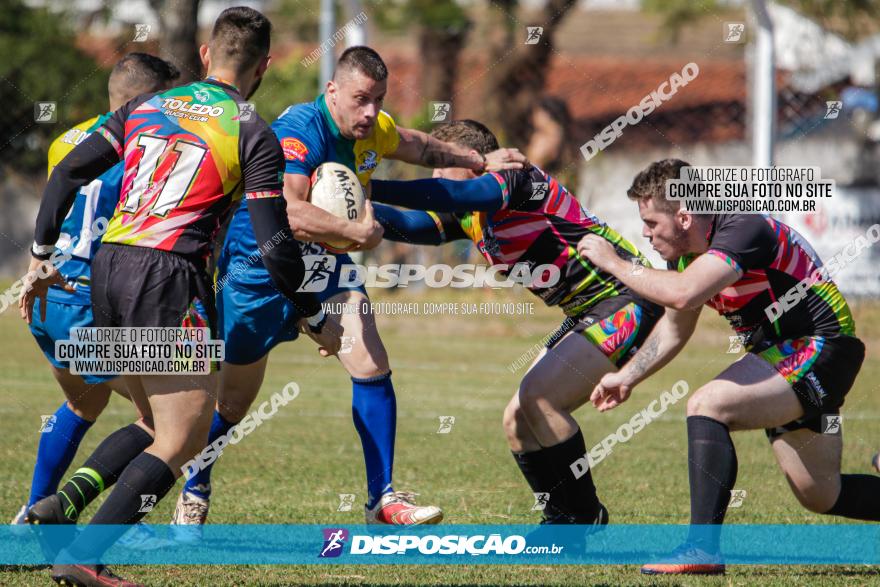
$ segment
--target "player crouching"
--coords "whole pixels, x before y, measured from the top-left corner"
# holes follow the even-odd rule
[[[822,262],[803,237],[775,218],[754,214],[694,214],[665,198],[667,181],[678,179],[688,164],[677,159],[658,160],[636,176],[627,196],[637,203],[647,239],[669,265],[669,271],[646,269],[635,275],[602,240],[587,236],[578,246],[579,252],[639,294],[669,309],[632,362],[620,371],[603,377],[591,399],[601,412],[625,402],[636,385],[677,356],[694,332],[702,305],[711,306],[730,322],[748,352],[695,392],[687,404],[688,459],[691,496],[691,528],[688,540],[667,559],[642,567],[643,574],[721,574],[725,569],[719,550],[720,531],[737,476],[738,462],[730,431],[765,429],[775,456],[796,498],[806,509],[818,513],[855,519],[880,521],[880,478],[868,474],[841,474],[842,435],[827,432],[827,423],[836,419],[865,357],[865,346],[855,335],[855,322],[846,301],[834,283],[821,270]],[[775,318],[768,308],[807,281],[811,283],[798,303]]]
[[[468,169],[451,167],[435,170],[433,179],[406,182],[372,181],[372,200],[422,210],[405,212],[377,203],[376,214],[385,228],[385,238],[411,243],[437,245],[459,239],[471,239],[491,265],[506,265],[505,276],[515,266],[544,267],[559,279],[535,280],[528,288],[549,306],[557,306],[568,316],[531,365],[504,412],[504,428],[513,457],[534,494],[544,505],[544,524],[607,525],[609,513],[598,497],[590,470],[571,466],[586,455],[585,439],[572,413],[589,399],[590,390],[602,376],[626,364],[640,346],[664,310],[633,293],[624,284],[577,253],[576,245],[582,237],[591,233],[604,240],[631,267],[648,263],[635,247],[607,225],[587,211],[565,187],[537,167],[480,174]],[[478,155],[498,149],[497,140],[488,128],[473,120],[460,120],[439,127],[431,133],[438,139],[462,145]]]

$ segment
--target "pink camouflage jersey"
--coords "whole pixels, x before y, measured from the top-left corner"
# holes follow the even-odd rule
[[[534,286],[528,288],[549,306],[559,306],[567,315],[576,315],[604,300],[624,293],[639,298],[615,277],[593,266],[591,262],[577,253],[577,244],[586,234],[596,234],[609,241],[621,257],[646,267],[651,265],[634,245],[583,207],[571,193],[553,177],[535,166],[525,170],[510,170],[490,173],[500,184],[503,195],[503,205],[497,212],[472,212],[461,214],[431,213],[441,230],[449,230],[450,224],[459,226],[463,234],[444,234],[444,239],[470,238],[490,264],[508,264],[526,263],[532,269],[541,265],[553,265],[560,270],[560,280],[553,286]]]

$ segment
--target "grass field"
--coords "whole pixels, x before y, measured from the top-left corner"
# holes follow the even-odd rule
[[[525,369],[512,373],[507,367],[561,322],[561,315],[535,302],[533,316],[379,316],[379,325],[392,360],[399,411],[395,487],[420,492],[420,501],[442,506],[448,523],[527,523],[538,520],[529,510],[534,500],[509,455],[501,428],[501,413]],[[292,380],[302,387],[300,396],[236,446],[226,451],[215,471],[211,521],[217,523],[295,523],[356,524],[364,522],[360,506],[347,513],[336,512],[340,493],[356,493],[358,505],[366,498],[360,445],[350,417],[350,381],[336,361],[321,359],[309,342],[282,345],[272,355],[259,402]],[[152,585],[496,585],[681,585],[853,585],[880,584],[880,572],[872,567],[731,567],[725,579],[655,579],[639,576],[636,567],[506,566],[342,566],[234,566],[118,568],[123,576]],[[600,496],[611,512],[613,523],[687,523],[689,509],[684,416],[684,400],[597,466],[595,476]],[[41,415],[53,413],[62,398],[36,345],[14,308],[0,316],[0,515],[9,520],[27,497]],[[577,415],[589,446],[611,432],[678,379],[685,379],[694,391],[736,357],[727,353],[730,332],[719,318],[704,311],[701,327],[685,351],[673,364],[641,386],[625,406],[604,415],[584,406]],[[742,507],[730,511],[730,523],[834,523],[800,508],[775,465],[764,434],[756,431],[734,435],[740,460],[738,487],[749,492]],[[846,436],[844,471],[868,472],[870,456],[880,447],[880,367],[880,304],[855,304],[858,332],[868,346],[868,359],[844,409]],[[131,420],[132,408],[117,397],[86,437],[74,464],[80,463],[106,435]],[[524,295],[487,291],[455,297],[448,291],[407,300],[476,302],[533,301]],[[46,571],[5,571],[0,571],[0,585],[47,585],[50,581]],[[171,493],[146,520],[167,524],[177,495]],[[437,434],[439,415],[457,418],[450,434]],[[377,300],[401,300],[386,294]]]

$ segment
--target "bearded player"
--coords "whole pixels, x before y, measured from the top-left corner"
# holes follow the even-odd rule
[[[121,187],[123,166],[121,162],[80,190],[69,213],[64,220],[56,248],[67,257],[60,270],[65,283],[50,287],[44,300],[39,300],[35,305],[30,331],[49,362],[54,377],[64,393],[66,400],[50,418],[52,425],[50,433],[41,434],[28,502],[21,509],[11,523],[24,525],[27,510],[38,501],[54,493],[62,477],[72,461],[83,437],[109,402],[111,388],[128,398],[122,379],[112,375],[75,375],[70,373],[68,363],[55,359],[55,341],[68,339],[71,328],[93,326],[90,292],[90,263],[100,245],[102,235],[118,201]],[[114,111],[136,96],[168,88],[180,75],[175,66],[157,57],[143,53],[130,53],[117,62],[110,73],[108,84],[110,112],[92,118],[71,128],[52,143],[48,155],[49,174],[70,151],[104,123]]]
[[[571,193],[552,177],[535,167],[482,174],[466,168],[450,167],[435,170],[433,179],[406,182],[372,181],[372,200],[426,211],[403,211],[377,204],[376,209],[388,239],[417,244],[437,245],[456,240],[471,240],[491,265],[506,265],[505,275],[517,264],[552,267],[558,280],[535,275],[529,289],[549,306],[559,307],[568,317],[530,367],[504,413],[503,424],[510,449],[521,472],[535,494],[549,494],[542,524],[607,525],[609,512],[599,500],[590,470],[575,472],[570,466],[586,453],[584,436],[572,413],[589,399],[590,392],[604,374],[615,371],[630,360],[662,313],[661,308],[633,293],[619,280],[597,268],[575,251],[576,244],[587,234],[594,234],[630,267],[648,262],[631,243],[582,207]],[[438,139],[453,142],[477,155],[497,149],[497,140],[487,127],[469,119],[440,126],[431,133]]]
[[[317,295],[327,308],[348,307],[353,311],[332,317],[354,341],[350,352],[338,357],[352,379],[352,416],[362,444],[367,482],[366,521],[370,523],[410,525],[438,523],[444,514],[438,507],[415,505],[412,494],[393,490],[392,479],[396,425],[396,402],[388,356],[378,332],[365,288],[342,284],[341,266],[353,263],[348,254],[331,254],[318,242],[351,241],[360,249],[370,249],[382,241],[382,227],[368,214],[365,222],[351,222],[330,214],[308,203],[311,174],[321,164],[330,160],[350,167],[364,186],[384,157],[429,167],[460,166],[478,170],[520,168],[525,158],[515,150],[501,149],[483,156],[454,144],[445,143],[419,131],[398,127],[382,107],[387,88],[388,69],[378,53],[367,47],[352,47],[343,52],[325,92],[313,102],[289,107],[272,125],[285,154],[284,192],[294,233],[301,245],[308,273],[305,283],[319,285]],[[273,288],[262,263],[252,261],[257,250],[246,207],[241,207],[233,217],[219,262],[218,286],[222,285],[218,298],[226,354],[220,396],[208,443],[224,435],[246,415],[262,384],[269,352],[279,343],[296,339],[299,312]],[[209,509],[211,465],[189,478],[180,496],[173,524],[204,524]]]
[[[224,10],[216,20],[208,43],[199,50],[208,75],[205,80],[137,98],[125,104],[55,167],[46,188],[37,219],[31,271],[45,268],[47,276],[38,279],[20,298],[21,315],[30,323],[35,298],[43,298],[49,285],[62,280],[55,268],[44,265],[58,239],[61,224],[79,189],[124,158],[124,179],[120,199],[92,266],[92,298],[95,326],[109,328],[156,327],[181,328],[206,327],[216,339],[216,312],[206,266],[221,224],[241,198],[246,199],[264,261],[277,288],[301,308],[302,324],[326,356],[339,351],[339,336],[331,329],[323,329],[325,321],[314,295],[298,293],[304,272],[300,249],[292,237],[282,197],[283,154],[267,124],[241,105],[256,91],[269,64],[271,24],[265,16],[251,8],[235,7]],[[153,505],[164,497],[181,474],[181,467],[204,447],[216,398],[216,372],[205,374],[126,375],[126,388],[144,415],[152,415],[153,437],[135,423],[119,430],[106,439],[58,493],[37,502],[27,513],[29,523],[72,524],[85,507],[110,485],[115,485],[88,525],[58,557],[64,563],[72,556],[79,564],[56,564],[51,573],[56,582],[83,585],[130,585],[97,562],[126,528],[146,516],[142,496],[151,496]]]

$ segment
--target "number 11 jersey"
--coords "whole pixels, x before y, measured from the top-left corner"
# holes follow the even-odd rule
[[[190,257],[208,258],[213,248],[213,240],[231,209],[245,194],[247,198],[282,197],[283,159],[281,148],[268,126],[250,107],[232,85],[212,78],[159,93],[142,96],[121,107],[98,131],[113,145],[124,160],[124,170],[119,201],[102,242],[160,249]]]

